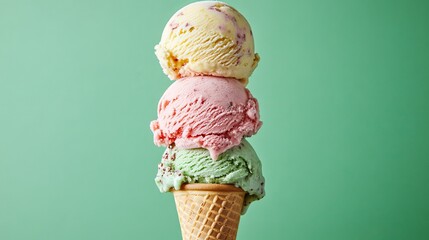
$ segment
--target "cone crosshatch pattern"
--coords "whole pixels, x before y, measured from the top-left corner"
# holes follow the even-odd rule
[[[228,186],[230,191],[223,189],[221,191],[201,189],[202,190],[185,190],[173,191],[179,218],[183,240],[214,240],[218,239],[227,240],[235,240],[237,233],[241,212],[243,205],[245,192],[232,186]],[[206,184],[186,184],[189,185],[208,185]],[[210,184],[214,186],[219,184]]]

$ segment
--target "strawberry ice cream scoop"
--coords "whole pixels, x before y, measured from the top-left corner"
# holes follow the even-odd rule
[[[182,78],[174,82],[166,91],[159,102],[158,109],[158,119],[151,122],[150,127],[154,134],[154,141],[157,146],[165,146],[174,145],[179,148],[185,149],[196,148],[204,148],[208,149],[212,158],[216,160],[220,154],[233,147],[239,145],[243,137],[248,137],[256,133],[263,123],[259,120],[259,108],[257,100],[253,97],[248,89],[236,79],[206,76]]]

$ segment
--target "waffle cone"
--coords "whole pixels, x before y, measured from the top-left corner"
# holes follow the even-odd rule
[[[182,233],[183,240],[213,240],[217,239],[226,240],[235,240],[237,233],[240,218],[244,200],[245,193],[242,189],[234,187],[233,185],[219,184],[184,184],[180,190],[173,191],[174,196]]]

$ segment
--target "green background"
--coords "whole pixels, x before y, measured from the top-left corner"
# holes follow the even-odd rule
[[[342,240],[347,239],[429,239],[429,5],[423,1],[340,0],[254,1],[231,1],[230,4],[242,12],[251,23],[261,61],[251,78],[248,87],[259,101],[264,124],[259,133],[250,140],[262,160],[266,182],[267,197],[253,204],[241,220],[238,239]],[[156,118],[156,105],[163,92],[171,83],[161,70],[152,48],[159,41],[163,27],[172,14],[191,1],[145,1],[141,0],[113,1],[45,1],[0,0],[0,240],[180,239],[180,231],[172,194],[160,194],[153,181],[163,149],[153,145],[149,122]]]

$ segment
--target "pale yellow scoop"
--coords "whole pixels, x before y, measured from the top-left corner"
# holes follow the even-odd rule
[[[252,32],[249,24],[245,18],[236,10],[225,3],[214,1],[203,1],[193,3],[186,6],[175,13],[168,22],[164,29],[160,43],[155,46],[156,53],[164,72],[170,79],[175,80],[183,77],[203,75],[235,78],[246,84],[250,76],[257,65],[260,57],[254,51],[254,42]]]

